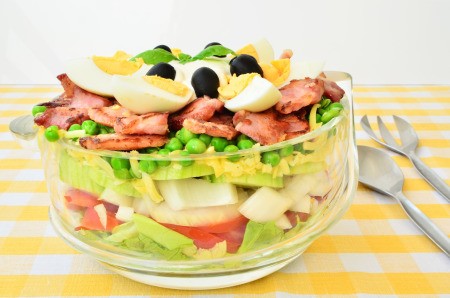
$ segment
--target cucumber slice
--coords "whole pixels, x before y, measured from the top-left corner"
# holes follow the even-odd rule
[[[225,182],[234,184],[239,186],[246,187],[260,187],[265,186],[273,188],[281,188],[285,185],[282,177],[272,177],[272,175],[267,173],[258,173],[253,175],[242,175],[238,177],[234,177],[230,176],[222,175],[218,177],[214,175],[208,177],[211,182],[216,183],[223,183]]]
[[[323,160],[322,162],[311,162],[301,163],[294,166],[290,168],[290,173],[291,175],[302,174],[313,173],[318,172],[325,169],[326,168],[326,164]]]
[[[188,178],[205,176],[213,174],[214,172],[213,168],[205,164],[195,163],[189,166],[184,167],[179,164],[175,163],[167,167],[162,167],[158,168],[155,172],[151,174],[151,178],[155,180],[167,180],[184,179]]]

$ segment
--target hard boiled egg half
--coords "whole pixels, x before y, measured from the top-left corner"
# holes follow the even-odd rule
[[[118,102],[124,107],[137,114],[143,114],[151,112],[174,112],[185,106],[190,100],[193,95],[193,91],[185,84],[157,76],[133,76],[113,75],[111,89],[113,95]]]
[[[252,112],[260,112],[265,110],[273,106],[281,99],[282,95],[278,89],[269,81],[257,75],[251,81],[241,92],[231,99],[225,102],[225,107],[229,110],[235,112],[242,110],[246,110]]]
[[[141,76],[145,74],[151,66],[146,66],[140,58],[135,61],[130,61],[128,60],[131,56],[119,50],[114,56],[110,57],[97,56],[75,59],[68,61],[65,68],[67,76],[78,86],[86,90],[96,94],[108,97],[113,97],[111,82],[113,75],[136,75]]]

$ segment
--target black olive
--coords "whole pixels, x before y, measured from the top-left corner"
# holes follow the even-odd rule
[[[155,49],[159,49],[157,48],[165,50],[170,53],[171,53],[171,51],[170,47],[169,47],[166,45],[159,45],[154,48]]]
[[[205,46],[205,49],[211,46],[217,45],[221,45],[220,43],[216,42],[212,42],[208,44]],[[215,57],[222,58],[226,57],[226,55],[214,55]]]
[[[241,54],[233,58],[230,62],[230,70],[231,74],[236,74],[236,76],[238,76],[242,74],[251,73],[257,73],[263,76],[263,72],[257,61],[253,56],[245,54]]]
[[[156,75],[167,79],[171,79],[174,80],[176,75],[176,71],[174,67],[173,66],[169,64],[164,62],[160,62],[152,67],[146,74],[147,76]]]
[[[191,80],[191,84],[193,87],[197,97],[208,96],[212,98],[218,98],[218,88],[220,85],[219,77],[213,70],[207,67],[201,67],[194,72]]]

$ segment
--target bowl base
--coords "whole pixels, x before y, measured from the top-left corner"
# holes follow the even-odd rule
[[[297,255],[282,262],[259,268],[250,271],[233,273],[232,271],[226,275],[212,276],[201,276],[197,275],[191,276],[168,276],[161,274],[153,274],[131,271],[125,268],[112,265],[104,262],[100,262],[103,266],[116,273],[132,280],[149,285],[165,288],[181,290],[207,290],[223,288],[235,286],[251,282],[269,275],[274,272],[279,270],[296,259],[300,255]]]

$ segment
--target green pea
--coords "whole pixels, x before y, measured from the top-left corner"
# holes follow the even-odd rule
[[[128,159],[113,157],[111,159],[111,165],[113,169],[117,170],[126,169],[128,170],[130,167],[130,163]]]
[[[337,109],[332,109],[327,111],[322,115],[321,120],[324,123],[330,122],[329,121],[334,118],[340,114],[341,110]]]
[[[171,161],[169,160],[157,160],[156,162],[159,167],[166,167],[170,165]],[[164,156],[168,156],[170,152],[169,150],[164,148],[165,149],[160,149],[158,152],[158,154]]]
[[[183,145],[181,141],[177,138],[173,137],[175,138],[171,138],[168,143],[165,144],[164,148],[168,149],[170,151],[181,150],[183,149]]]
[[[114,133],[114,129],[111,127],[110,127],[103,125],[100,124],[99,127],[99,134],[105,134]]]
[[[316,123],[318,123],[322,122],[322,116],[320,114],[316,114]]]
[[[251,140],[248,136],[244,134],[240,134],[236,139],[237,143],[238,143],[242,140]]]
[[[151,174],[155,171],[156,171],[157,167],[157,163],[155,161],[151,160],[140,160],[139,162],[139,166],[140,170],[146,173]]]
[[[305,150],[303,147],[303,143],[299,143],[294,146],[294,150],[303,154],[303,155],[307,155],[312,153],[315,151],[311,150]]]
[[[330,100],[332,99],[324,98],[318,103],[320,104],[322,108],[326,108],[329,104],[330,105],[332,101]]]
[[[333,103],[328,106],[327,106],[326,110],[328,111],[333,109],[337,109],[340,110],[344,109],[343,105],[341,103],[337,102],[336,102],[334,103]]]
[[[318,110],[317,108],[317,113],[321,115],[327,110],[323,108],[319,108]]]
[[[187,144],[189,140],[193,139],[198,137],[198,135],[191,132],[185,128],[183,127],[178,131],[176,132],[175,137],[179,139],[183,144]]]
[[[223,152],[226,146],[228,146],[228,141],[224,138],[217,137],[213,137],[211,141],[210,145],[213,146],[216,152]]]
[[[239,148],[235,145],[229,145],[224,148],[224,152],[238,152],[239,150]],[[227,158],[227,159],[233,162],[239,161],[240,157],[239,155],[232,155],[228,157]]]
[[[116,178],[125,180],[128,179],[132,179],[133,177],[128,169],[124,168],[120,169],[114,169],[113,171]]]
[[[172,131],[170,131],[169,134],[169,138],[173,138],[176,137],[176,132]]]
[[[35,105],[37,106],[33,106],[32,111],[32,115],[35,116],[39,113],[41,113],[45,112],[47,108],[44,106]]]
[[[254,144],[250,139],[240,139],[242,140],[238,141],[237,146],[239,149],[243,150],[252,148]]]
[[[288,145],[284,147],[279,150],[279,154],[281,157],[285,157],[289,156],[293,153],[294,149],[294,146],[292,145]]]
[[[82,129],[84,129],[87,135],[96,135],[98,134],[100,129],[98,123],[92,120],[84,120],[82,124]]]
[[[146,148],[144,148],[137,151],[141,152],[139,153],[150,154],[159,150],[158,148],[154,147],[148,147]]]
[[[185,147],[186,150],[191,154],[200,154],[205,152],[206,150],[206,145],[201,140],[197,138],[192,138],[194,139],[189,140]]]
[[[202,135],[199,135],[198,139],[202,141],[207,147],[210,145],[212,138],[210,135],[204,134],[200,134]]]
[[[44,133],[45,138],[50,142],[54,142],[58,140],[59,139],[58,126],[54,125],[50,125],[52,126],[47,127]]]
[[[264,152],[262,155],[262,162],[265,164],[269,164],[273,166],[275,166],[279,164],[281,160],[280,156],[277,152],[273,151],[268,151],[270,152]]]
[[[80,124],[73,124],[69,127],[68,131],[81,130],[82,130],[82,128]]]
[[[186,167],[191,165],[195,162],[192,159],[188,158],[181,160],[178,162],[184,167]],[[185,151],[181,151],[180,154],[182,156],[189,156],[190,154],[189,152]]]

